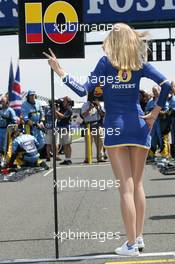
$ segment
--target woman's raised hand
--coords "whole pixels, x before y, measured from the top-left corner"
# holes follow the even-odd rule
[[[45,52],[42,53],[48,58],[48,63],[53,70],[55,72],[61,77],[63,77],[65,74],[65,70],[64,72],[63,68],[61,68],[59,63],[53,51],[49,48],[49,50],[50,54],[49,54]]]

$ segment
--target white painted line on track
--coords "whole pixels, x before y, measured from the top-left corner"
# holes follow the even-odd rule
[[[86,168],[101,167],[106,167],[111,164],[109,163],[105,164],[101,165],[103,164],[99,165],[100,164],[89,165],[79,165],[67,166],[63,167],[63,166],[56,167],[56,169],[59,169],[57,170],[62,169],[66,169],[81,168]],[[49,174],[53,172],[53,169],[50,170],[46,173],[42,176],[45,177],[49,175]]]
[[[83,137],[80,137],[80,138],[73,140],[72,143],[77,142],[83,139]]]
[[[45,177],[51,173],[52,171],[53,173],[53,169],[50,170],[46,173],[42,176]]]
[[[85,168],[89,167],[87,168],[100,167],[105,167],[110,165],[109,161],[108,163],[107,161],[106,164],[93,164],[89,165],[91,164],[87,165],[83,165],[85,164],[79,165],[73,165],[69,166],[71,165],[67,166],[63,167],[64,166],[57,167],[55,168],[60,169],[61,168],[62,169],[66,169],[81,168]]]
[[[115,259],[119,261],[122,261],[122,259],[133,258],[140,259],[148,257],[167,257],[172,258],[173,262],[175,261],[175,252],[159,252],[155,253],[151,253],[139,254],[141,255],[137,257],[119,256],[115,254],[104,254],[94,255],[86,256],[88,255],[82,256],[84,255],[79,256],[61,257],[58,259],[52,258],[34,259],[16,259],[0,260],[0,264],[13,264],[32,263],[51,262],[66,262],[75,261],[88,260],[107,259]],[[154,259],[153,262],[154,264]]]

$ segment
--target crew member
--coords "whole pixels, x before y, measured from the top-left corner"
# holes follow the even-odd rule
[[[8,125],[17,123],[18,118],[17,117],[15,112],[10,106],[9,108],[9,103],[7,98],[6,96],[2,96],[0,99],[0,152],[1,154],[5,154],[7,149],[7,129]]]
[[[27,100],[23,103],[21,111],[22,112],[22,116],[26,125],[28,125],[30,129],[28,132],[26,128],[26,131],[27,133],[32,134],[36,138],[39,143],[39,148],[37,149],[41,150],[44,146],[45,144],[44,129],[44,115],[43,110],[41,105],[36,99],[36,92],[34,91],[28,91],[27,96]]]

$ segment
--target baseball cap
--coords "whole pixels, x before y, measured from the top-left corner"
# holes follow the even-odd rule
[[[31,90],[29,90],[27,94],[27,96],[36,95],[36,92]]]

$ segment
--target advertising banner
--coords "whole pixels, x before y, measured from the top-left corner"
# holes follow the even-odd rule
[[[123,22],[135,24],[141,22],[141,23],[148,22],[151,24],[152,20],[155,24],[161,22],[167,23],[165,22],[171,21],[175,23],[175,0],[84,0],[84,23],[110,23]]]

